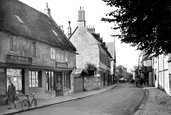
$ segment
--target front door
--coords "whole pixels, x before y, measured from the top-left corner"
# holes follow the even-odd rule
[[[63,94],[63,86],[62,82],[63,84],[62,79],[62,72],[57,72],[55,75],[55,84],[56,96],[62,96]]]

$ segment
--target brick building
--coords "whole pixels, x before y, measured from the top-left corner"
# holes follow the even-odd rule
[[[100,34],[95,33],[95,29],[94,27],[86,28],[85,12],[82,6],[80,9],[78,12],[78,25],[74,31],[69,38],[73,45],[76,47],[78,55],[76,55],[76,67],[79,68],[85,69],[86,65],[89,63],[93,64],[97,67],[97,71],[94,71],[94,76],[97,78],[99,78],[99,87],[108,86],[106,85],[110,84],[112,77],[111,79],[110,67],[111,69],[110,61],[112,58],[110,54],[107,49],[105,42],[103,42],[103,40],[100,36]]]
[[[29,94],[35,92],[37,97],[52,97],[60,95],[65,95],[73,91],[73,78],[69,75],[76,66],[76,49],[68,39],[52,18],[50,14],[50,10],[47,5],[46,13],[49,15],[44,14],[25,4],[17,0],[0,0],[0,102],[3,103],[6,97],[7,92],[8,80],[11,80],[15,86],[17,91],[17,95],[21,96],[24,94]]]

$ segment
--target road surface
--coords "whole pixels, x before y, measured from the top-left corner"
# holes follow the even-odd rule
[[[102,93],[92,96],[81,99],[71,101],[58,104],[51,106],[41,108],[33,110],[28,111],[26,112],[18,113],[15,115],[133,115],[138,108],[141,103],[142,100],[145,93],[145,92],[142,88],[138,88],[133,85],[134,84],[123,83],[121,84],[119,84],[114,88],[113,89],[106,92]]]

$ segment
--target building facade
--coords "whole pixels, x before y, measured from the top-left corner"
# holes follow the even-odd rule
[[[141,64],[140,69],[140,74],[144,77],[146,78],[144,79],[148,81],[147,85],[152,86],[153,86],[160,89],[165,91],[168,95],[171,95],[171,67],[170,54],[166,55],[162,54],[156,57],[154,57],[148,58],[151,56],[143,56],[142,54],[142,61],[140,61],[144,64]]]
[[[171,95],[171,84],[170,80],[171,81],[170,75],[171,71],[170,73],[171,67],[169,59],[170,55],[171,54],[167,55],[162,54],[162,55],[157,56],[159,57],[154,57],[153,60],[154,65],[153,67],[153,71],[154,75],[153,76],[155,87],[156,87],[163,90],[167,92],[167,94]]]
[[[93,27],[86,28],[85,12],[82,6],[78,12],[78,25],[77,27],[69,38],[72,43],[76,48],[77,49],[76,62],[76,67],[79,68],[83,68],[83,70],[88,63],[94,64],[98,69],[94,72],[94,76],[98,78],[99,78],[99,87],[107,86],[111,81],[110,65],[110,61],[112,58],[109,52],[108,51],[105,43],[100,36],[100,34],[95,33],[95,28]]]
[[[51,16],[42,13],[17,0],[1,0],[0,3],[2,7],[0,7],[1,15],[0,22],[0,97],[1,103],[4,103],[7,94],[8,86],[8,82],[10,79],[16,88],[17,94],[19,96],[21,96],[24,94],[36,93],[36,97],[48,97],[46,98],[53,97],[60,95],[65,95],[73,91],[73,78],[69,75],[76,66],[76,49],[72,44],[67,38],[54,21]],[[47,5],[47,10],[50,15],[50,11],[50,10]]]

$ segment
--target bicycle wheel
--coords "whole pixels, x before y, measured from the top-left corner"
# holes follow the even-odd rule
[[[38,107],[37,100],[35,99],[33,99],[31,103],[35,109],[36,108]]]
[[[27,99],[26,99],[22,101],[21,106],[22,110],[25,111],[29,109],[29,103]]]

